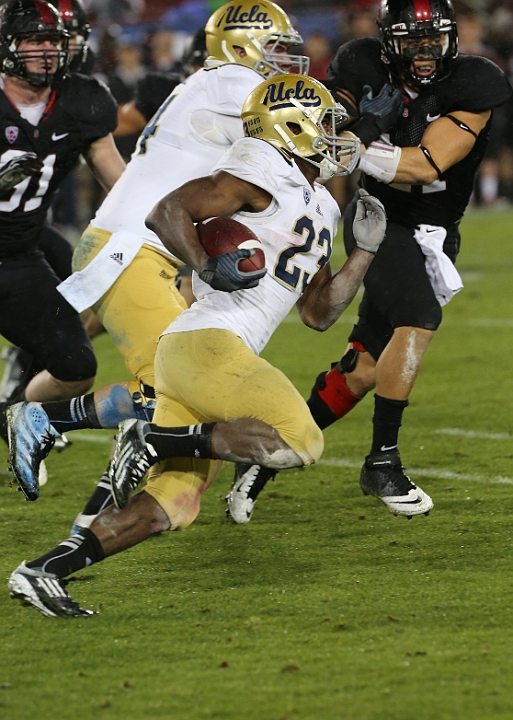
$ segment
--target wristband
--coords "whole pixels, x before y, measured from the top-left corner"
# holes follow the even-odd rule
[[[363,172],[373,177],[379,181],[387,184],[392,182],[395,176],[401,158],[402,150],[400,147],[383,142],[373,142],[367,149],[360,159],[359,168]]]

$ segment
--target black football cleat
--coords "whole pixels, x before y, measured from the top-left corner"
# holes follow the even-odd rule
[[[143,480],[150,467],[157,462],[157,454],[151,444],[146,443],[143,432],[146,422],[142,420],[128,419],[120,423],[117,436],[117,441],[110,467],[110,478],[112,485],[112,495],[117,508],[122,509],[127,505],[131,494]]]
[[[405,475],[398,450],[392,452],[374,453],[367,456],[360,475],[360,485],[364,495],[371,495],[382,500],[391,512],[396,515],[400,515],[410,518],[415,515],[428,514],[433,507],[433,501],[423,490],[412,483],[409,477]]]
[[[8,585],[11,598],[20,600],[23,605],[32,606],[45,616],[54,617],[85,617],[96,613],[92,611],[84,609],[75,601],[71,597],[64,586],[64,582],[54,574],[26,567],[24,562],[11,574]]]

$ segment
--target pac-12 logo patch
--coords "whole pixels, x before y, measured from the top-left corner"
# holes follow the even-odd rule
[[[19,133],[19,128],[16,126],[8,126],[5,130],[5,134],[6,138],[10,144],[12,144],[17,140]]]
[[[304,200],[307,205],[310,203],[311,199],[311,193],[305,186],[303,189]]]

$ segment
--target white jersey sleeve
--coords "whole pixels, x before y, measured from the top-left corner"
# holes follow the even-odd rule
[[[244,136],[240,112],[247,95],[262,81],[262,77],[251,69],[241,65],[221,65],[214,68],[200,70],[174,89],[141,134],[135,151],[126,169],[105,200],[91,224],[96,227],[113,232],[126,231],[144,238],[144,242],[169,255],[156,235],[145,226],[145,218],[161,198],[190,180],[211,174],[212,169],[232,143]]]
[[[292,159],[263,140],[245,138],[236,142],[217,164],[214,170],[222,170],[264,189],[273,197],[269,207],[261,213],[237,212],[232,217],[248,226],[261,240],[265,253],[267,273],[256,288],[228,293],[214,290],[193,273],[193,287],[197,302],[172,323],[165,333],[211,328],[227,329],[238,335],[255,353],[259,354],[276,328],[293,307],[309,282],[329,259],[340,216],[338,206],[327,190],[317,182],[312,187]]]

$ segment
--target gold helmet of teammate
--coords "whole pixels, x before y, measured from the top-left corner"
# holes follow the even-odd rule
[[[245,135],[265,140],[277,148],[301,157],[321,169],[320,176],[323,180],[335,176],[344,176],[350,174],[358,164],[360,143],[353,133],[345,132],[340,136],[336,133],[348,118],[345,108],[336,102],[331,94],[323,84],[312,78],[294,74],[284,74],[268,78],[257,86],[246,99],[241,113]]]
[[[253,69],[264,77],[285,72],[307,73],[309,68],[309,57],[302,55],[287,54],[288,47],[299,45],[303,42],[302,38],[294,28],[285,12],[278,6],[268,0],[235,0],[220,7],[209,19],[205,27],[208,56],[205,65],[213,65],[223,63],[232,63],[241,64]]]

